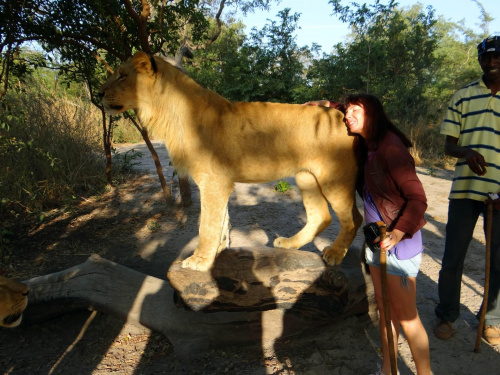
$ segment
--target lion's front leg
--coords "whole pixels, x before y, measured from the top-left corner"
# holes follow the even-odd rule
[[[226,249],[229,248],[230,244],[230,235],[229,237],[230,225],[229,217],[228,208],[226,204],[226,211],[222,226],[221,233],[221,238],[220,243],[217,250],[217,254]]]
[[[199,237],[199,243],[193,254],[180,263],[182,267],[200,271],[206,271],[210,270],[218,253],[229,244],[229,219],[227,209],[228,200],[233,188],[212,184],[200,184],[200,195],[201,207]]]

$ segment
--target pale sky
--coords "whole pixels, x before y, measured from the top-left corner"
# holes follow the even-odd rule
[[[332,16],[333,9],[332,5],[328,4],[328,0],[283,0],[278,6],[274,5],[269,12],[259,11],[253,14],[248,14],[246,18],[242,18],[243,23],[247,26],[247,32],[254,26],[260,30],[265,24],[267,19],[277,21],[277,12],[286,8],[291,8],[291,13],[302,13],[298,25],[302,28],[297,33],[297,43],[299,47],[307,45],[310,47],[314,42],[322,46],[323,51],[329,53],[334,45],[345,40],[349,31],[347,24],[341,22],[336,16]],[[422,0],[418,1],[406,0],[399,0],[400,7],[408,7],[419,2],[425,6],[432,5],[435,10],[436,17],[442,15],[445,19],[456,22],[464,20],[466,26],[478,31],[477,25],[480,20],[480,7],[472,0]],[[490,33],[500,35],[500,0],[477,0],[482,4],[489,15],[495,18],[490,24]],[[357,0],[358,3],[373,3],[373,0]],[[343,0],[341,5],[349,5],[353,0]],[[387,4],[388,0],[380,2]]]

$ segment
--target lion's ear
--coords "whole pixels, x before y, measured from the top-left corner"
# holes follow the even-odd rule
[[[138,73],[144,73],[142,74],[152,75],[155,73],[156,69],[156,64],[154,64],[154,60],[147,54],[141,51],[139,51],[133,56],[132,60],[135,67]]]

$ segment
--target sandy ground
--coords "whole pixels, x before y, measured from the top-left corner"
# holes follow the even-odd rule
[[[168,338],[141,327],[136,327],[100,313],[77,312],[47,322],[23,325],[13,330],[0,330],[0,371],[5,374],[225,374],[368,374],[375,371],[380,360],[378,326],[369,315],[350,317],[296,339],[289,346],[283,345],[277,354],[281,367],[263,359],[257,348],[225,348],[212,350],[188,361],[177,357]],[[144,144],[118,146],[120,154],[132,149],[145,154],[136,167],[145,176],[117,189],[109,199],[92,200],[75,212],[55,215],[53,221],[28,236],[17,249],[20,259],[1,272],[8,276],[26,278],[61,270],[82,262],[93,252],[147,274],[164,278],[168,263],[191,252],[196,246],[199,209],[198,189],[193,185],[193,206],[167,214],[161,200],[161,190],[151,158]],[[473,353],[478,325],[475,315],[481,304],[483,291],[485,242],[481,219],[477,226],[467,257],[462,287],[461,315],[455,324],[456,332],[449,341],[438,340],[432,333],[435,320],[434,309],[437,302],[437,282],[443,249],[448,202],[447,198],[453,171],[418,168],[418,173],[426,191],[429,207],[426,213],[427,224],[423,230],[425,251],[418,283],[417,303],[420,315],[429,336],[433,374],[500,374],[500,350],[482,341],[480,353]],[[298,190],[291,178],[292,190],[283,194],[275,192],[273,184],[237,184],[228,206],[232,227],[230,235],[232,247],[261,245],[271,246],[276,235],[289,235],[303,225],[305,215]],[[416,373],[407,342],[402,335],[399,340],[399,369],[402,375]],[[333,224],[304,250],[317,251],[325,246],[339,229],[335,218]],[[164,166],[168,166],[168,156],[161,142],[153,142]],[[359,247],[363,239],[359,233],[352,247]],[[165,172],[168,181],[173,172],[170,167]]]

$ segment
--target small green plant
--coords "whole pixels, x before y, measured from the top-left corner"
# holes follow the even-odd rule
[[[156,221],[155,220],[151,220],[148,225],[147,227],[149,231],[153,232],[154,231],[161,229],[161,228],[160,224]]]
[[[283,180],[279,180],[276,185],[275,187],[275,191],[282,193],[284,193],[289,190],[293,190],[293,189],[289,183],[287,181]]]
[[[143,153],[139,152],[132,148],[132,149],[123,153],[118,152],[120,151],[114,151],[114,164],[118,171],[124,173],[131,172],[134,166],[141,163],[135,160],[143,157]]]
[[[427,171],[429,174],[429,176],[434,177],[436,176],[436,169],[435,167],[431,165],[432,166],[428,166]]]

